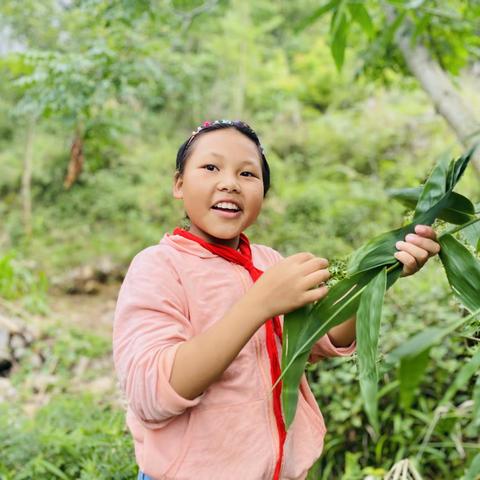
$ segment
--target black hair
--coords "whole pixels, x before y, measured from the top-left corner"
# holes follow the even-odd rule
[[[270,169],[263,151],[263,148],[257,135],[251,127],[245,122],[238,120],[218,120],[213,122],[207,122],[208,126],[202,126],[187,139],[180,147],[177,153],[176,162],[176,172],[181,175],[183,174],[186,162],[190,156],[192,151],[192,146],[198,137],[199,136],[210,131],[226,128],[235,128],[254,142],[261,157],[262,163],[262,173],[264,192],[264,197],[265,197],[270,187]]]

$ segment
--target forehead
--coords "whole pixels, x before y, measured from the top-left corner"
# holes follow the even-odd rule
[[[242,161],[249,160],[256,165],[261,166],[261,160],[258,148],[254,142],[245,135],[233,128],[214,130],[203,134],[195,141],[193,150],[190,159],[200,161],[206,157],[219,158],[222,156],[227,159],[233,161]]]

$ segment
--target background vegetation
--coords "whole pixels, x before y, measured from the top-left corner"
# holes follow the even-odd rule
[[[184,210],[170,195],[177,148],[204,119],[240,118],[251,124],[260,137],[272,170],[272,186],[258,221],[246,231],[252,242],[270,245],[287,256],[304,249],[333,260],[343,257],[372,236],[400,225],[409,213],[388,198],[388,188],[415,186],[424,181],[440,153],[460,154],[468,141],[449,124],[393,39],[398,30],[390,26],[388,7],[412,25],[413,39],[426,46],[472,112],[480,106],[478,1],[363,2],[368,16],[354,11],[359,2],[271,1],[135,1],[131,0],[11,1],[1,2],[0,119],[0,303],[3,313],[22,317],[37,338],[8,374],[15,392],[0,404],[0,479],[134,478],[136,470],[130,437],[124,426],[123,405],[114,382],[110,356],[111,314],[120,283],[111,276],[89,294],[66,295],[67,274],[104,262],[125,271],[132,257],[181,223]],[[473,376],[440,411],[438,402],[464,363],[478,350],[479,321],[435,347],[428,377],[409,409],[400,408],[395,372],[385,372],[381,382],[381,438],[374,443],[361,403],[355,358],[329,359],[309,367],[308,377],[328,425],[325,450],[308,478],[343,479],[381,478],[398,459],[414,458],[423,477],[430,479],[476,478],[467,472],[480,448],[477,376]],[[442,325],[464,313],[451,295],[440,264],[435,258],[416,276],[399,281],[387,295],[380,348],[383,355],[426,326]],[[456,190],[479,201],[478,177],[472,165]]]

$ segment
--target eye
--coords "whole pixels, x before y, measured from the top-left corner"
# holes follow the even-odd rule
[[[255,176],[252,172],[244,171],[246,172],[241,172],[243,173],[241,174],[246,173],[252,176],[252,177],[256,177]]]
[[[214,171],[208,167],[218,168],[214,165],[212,164],[208,164],[206,165],[205,165],[201,168],[207,168],[207,170],[212,171]]]

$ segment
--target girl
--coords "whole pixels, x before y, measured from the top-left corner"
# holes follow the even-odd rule
[[[281,411],[280,382],[272,393],[272,387],[280,373],[283,315],[327,295],[328,261],[305,251],[285,258],[269,246],[250,243],[244,232],[257,218],[270,185],[269,167],[257,135],[245,122],[218,120],[199,126],[178,151],[172,196],[182,201],[190,222],[190,229],[175,228],[172,234],[166,233],[158,244],[142,250],[132,260],[119,293],[114,323],[113,352],[116,370],[128,402],[127,423],[134,439],[136,459],[140,468],[139,479],[225,480],[304,479],[312,465],[321,454],[326,430],[321,412],[303,374],[295,420],[286,433]],[[397,245],[396,258],[404,264],[403,276],[414,273],[439,250],[434,231],[428,226],[418,226],[415,233]],[[355,349],[355,317],[332,329],[313,346],[309,359],[312,364],[323,357],[351,355]]]

